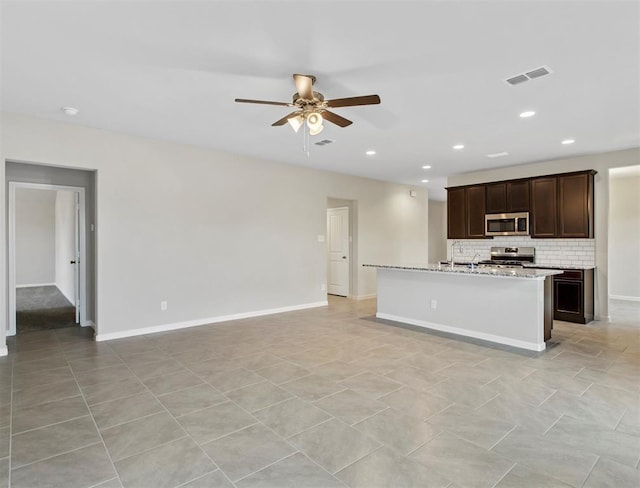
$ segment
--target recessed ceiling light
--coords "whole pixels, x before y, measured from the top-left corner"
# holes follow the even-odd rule
[[[453,148],[455,150],[460,150],[464,148],[465,146],[462,144],[456,144],[458,145],[454,145]]]
[[[72,107],[62,107],[61,109],[66,115],[73,116],[77,115],[79,112],[80,111],[76,108]]]
[[[573,139],[567,139],[560,142],[564,145],[567,145],[572,144],[576,141]]]
[[[432,166],[430,165],[424,165],[423,164],[422,169],[428,170],[426,169],[431,169]]]
[[[534,111],[527,111],[520,113],[519,117],[520,116],[522,118],[526,118],[534,116],[537,113]]]
[[[506,156],[510,153],[507,152],[501,152],[497,153],[487,154],[487,157],[492,158],[494,158]]]
[[[369,156],[377,154],[375,150],[368,150],[367,152],[366,150],[366,155],[370,155]]]
[[[427,183],[430,181],[427,179],[422,179],[421,182],[423,183]]]

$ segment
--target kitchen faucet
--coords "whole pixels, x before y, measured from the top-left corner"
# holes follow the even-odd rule
[[[458,244],[459,253],[460,252],[462,252],[462,242],[458,241],[453,241],[453,243],[451,245],[451,255],[450,260],[451,258],[450,266],[453,270],[454,264],[454,255],[455,245]]]
[[[474,269],[474,265],[476,258],[478,258],[480,257],[480,253],[475,253],[471,261],[471,269]]]

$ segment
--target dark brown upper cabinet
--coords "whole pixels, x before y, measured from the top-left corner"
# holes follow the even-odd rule
[[[503,213],[507,212],[507,185],[505,181],[500,183],[492,183],[486,185],[486,213],[491,214]]]
[[[540,238],[557,236],[557,177],[540,177],[531,180],[531,198],[530,221],[530,228],[531,236]]]
[[[529,200],[529,180],[517,180],[486,184],[486,213],[490,214],[520,212],[528,212],[530,203]]]
[[[562,175],[558,176],[558,237],[575,238],[588,238],[593,237],[593,213],[593,192],[594,176],[595,172]]]
[[[448,215],[447,219],[448,227],[448,239],[454,239],[477,238],[484,238],[485,196],[485,185],[473,185],[475,186],[459,187],[448,189],[447,206]]]
[[[448,239],[485,238],[484,214],[524,212],[530,212],[530,236],[536,238],[592,238],[594,230],[594,170],[583,171],[530,178],[448,188]]]
[[[547,177],[535,178],[531,180],[531,237],[583,238],[593,238],[593,219],[594,215],[593,206],[593,188],[595,171],[582,172],[557,175]]]
[[[511,181],[506,183],[507,212],[528,212],[530,208],[530,179]]]
[[[474,186],[466,187],[466,195],[467,238],[485,238],[485,185],[478,185]]]
[[[457,188],[452,188],[447,190],[447,233],[449,239],[461,239],[466,238],[466,216],[465,187],[459,187]]]

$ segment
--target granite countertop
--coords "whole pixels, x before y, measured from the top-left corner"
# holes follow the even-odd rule
[[[560,270],[529,268],[492,268],[488,267],[480,268],[477,267],[471,268],[467,266],[455,266],[452,268],[447,265],[430,264],[418,265],[391,265],[363,264],[363,267],[369,267],[385,269],[407,270],[411,271],[432,272],[451,274],[463,274],[515,278],[542,279],[548,276],[561,274]]]
[[[561,265],[554,265],[532,264],[524,264],[525,268],[545,269],[568,270],[588,270],[595,269],[595,266],[568,265],[565,266]]]

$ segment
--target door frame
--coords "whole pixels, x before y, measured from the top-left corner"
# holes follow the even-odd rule
[[[86,318],[87,312],[86,306],[87,302],[87,278],[86,255],[85,188],[81,187],[9,181],[8,216],[8,304],[9,320],[6,335],[11,336],[16,334],[16,239],[15,231],[16,221],[16,189],[50,190],[57,191],[70,191],[75,192],[77,196],[79,217],[78,222],[79,252],[79,304],[74,305],[80,309],[80,325],[84,327],[90,325]]]
[[[352,298],[352,261],[353,257],[352,248],[352,222],[351,207],[344,205],[346,206],[332,207],[328,207],[326,211],[327,218],[329,211],[336,210],[346,210],[348,222],[347,229],[348,234],[347,239],[348,264],[347,269],[347,291],[346,298]],[[327,265],[329,265],[329,252],[328,247],[329,245],[328,232],[327,228],[327,246],[326,255]],[[327,294],[329,294],[328,283],[327,284]],[[329,277],[327,272],[327,283]]]

